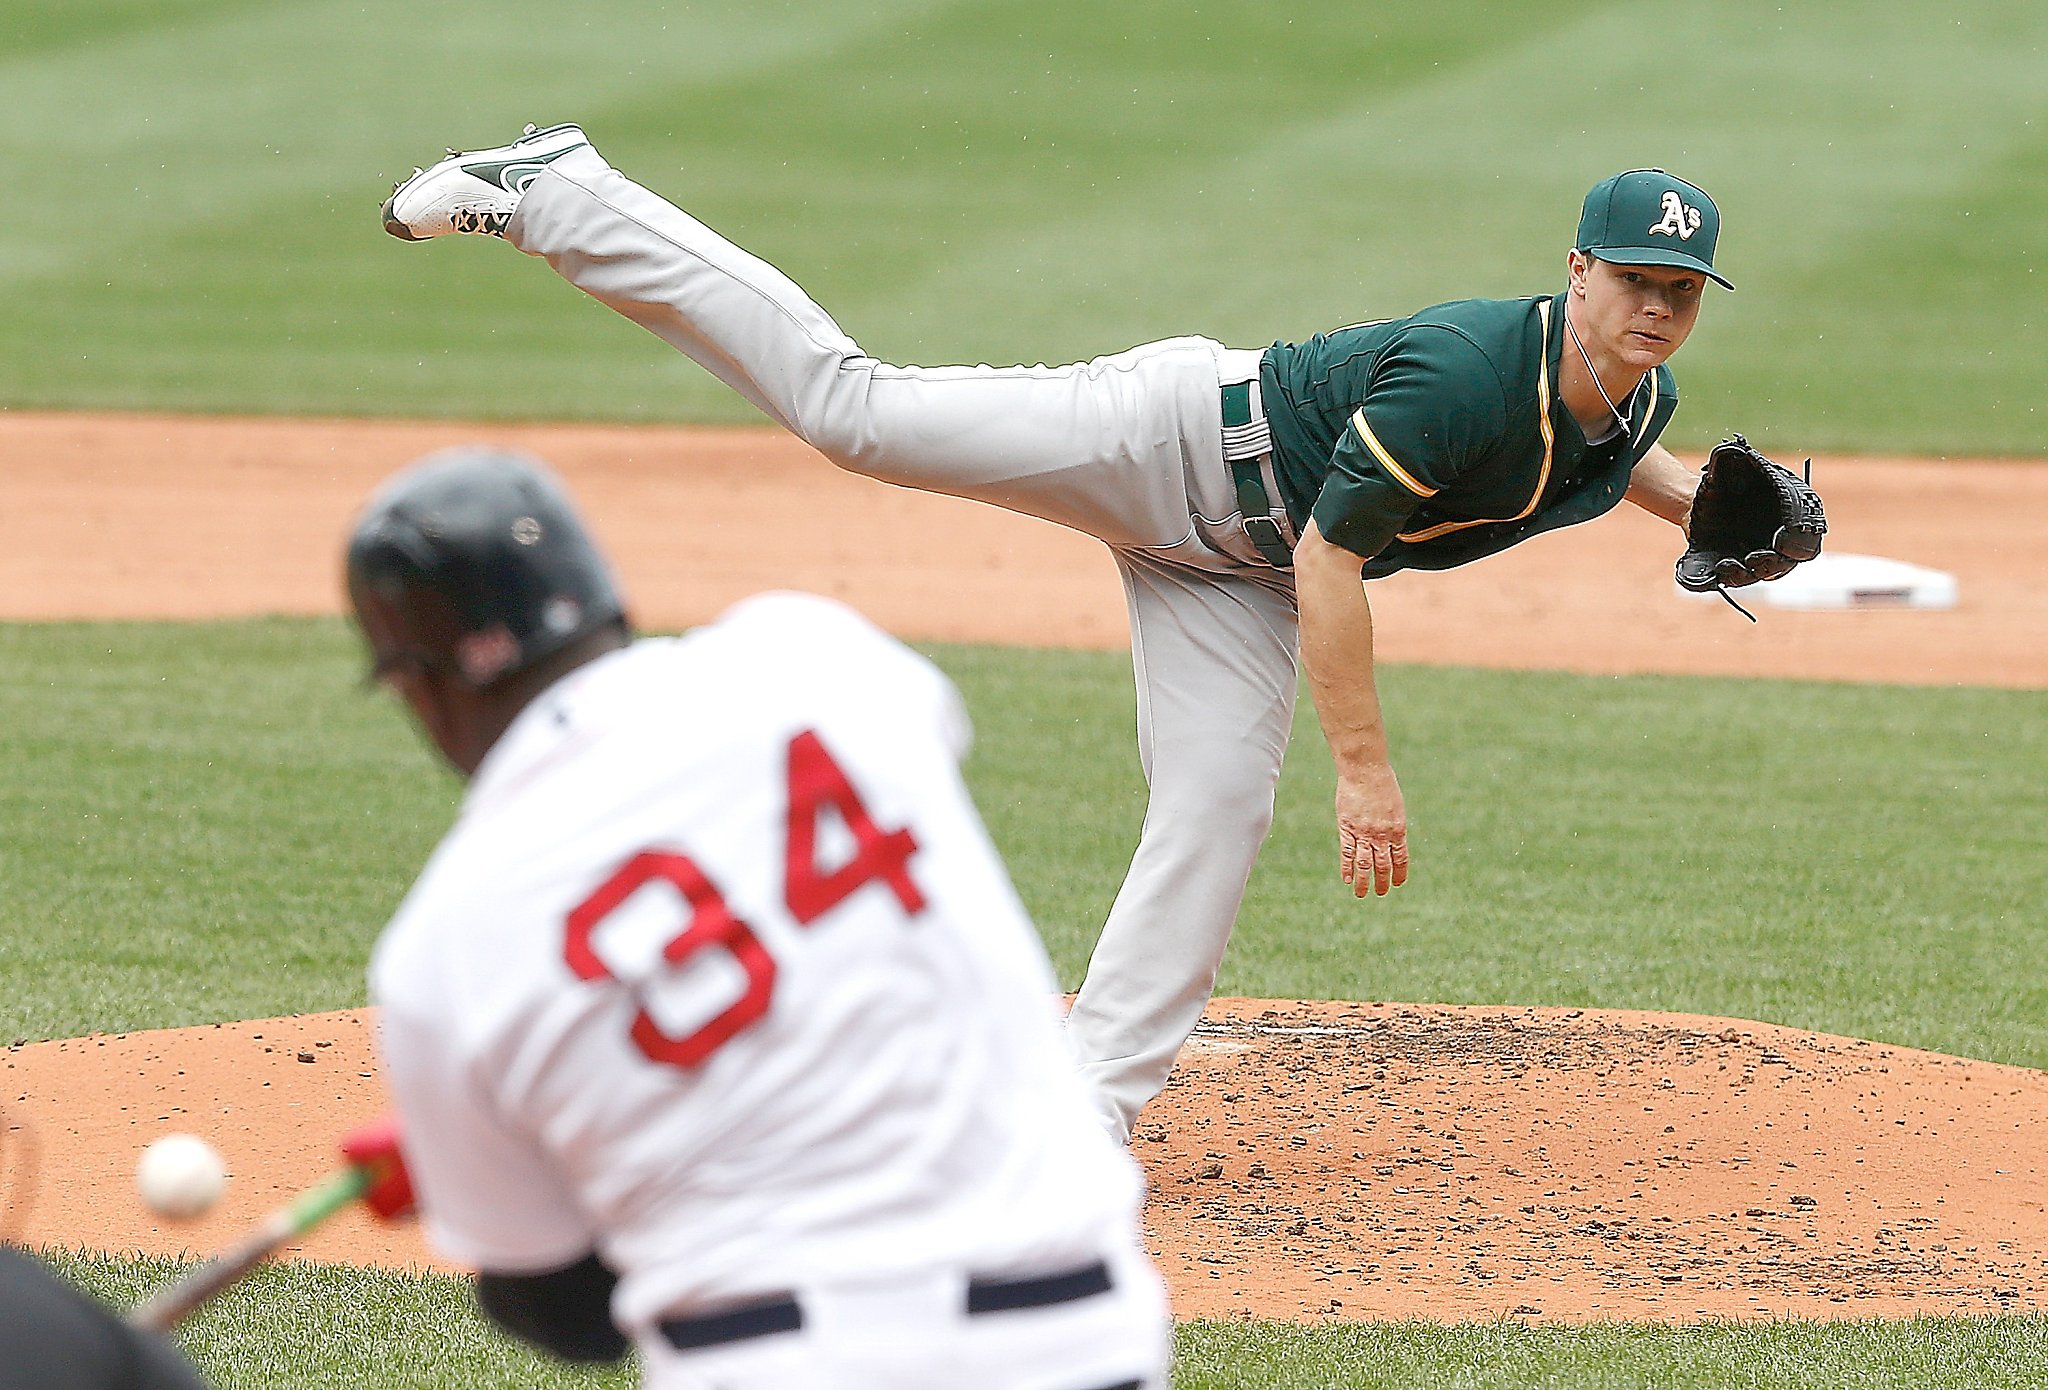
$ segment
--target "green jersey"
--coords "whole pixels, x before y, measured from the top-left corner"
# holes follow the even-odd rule
[[[1463,301],[1438,305],[1402,319],[1348,326],[1298,344],[1277,343],[1263,354],[1261,383],[1283,503],[1298,528],[1312,516],[1324,538],[1363,557],[1367,579],[1406,569],[1447,569],[1501,550],[1533,535],[1600,516],[1621,501],[1634,466],[1656,441],[1678,403],[1670,372],[1659,365],[1619,407],[1630,423],[1593,445],[1556,395],[1565,341],[1564,296]]]

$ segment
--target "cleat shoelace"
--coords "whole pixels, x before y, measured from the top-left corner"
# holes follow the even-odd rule
[[[507,212],[463,208],[452,211],[449,216],[451,226],[457,233],[474,233],[505,237],[511,214]]]

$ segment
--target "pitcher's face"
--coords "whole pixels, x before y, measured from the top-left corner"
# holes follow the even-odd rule
[[[1697,321],[1707,280],[1700,272],[1682,267],[1616,264],[1576,251],[1570,252],[1571,293],[1579,299],[1581,312],[1574,319],[1589,353],[1646,372],[1662,364],[1681,346]]]

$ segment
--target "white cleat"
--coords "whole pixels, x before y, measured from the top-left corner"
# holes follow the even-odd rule
[[[579,126],[564,124],[541,129],[529,124],[520,139],[501,147],[468,152],[451,151],[448,157],[398,183],[381,208],[386,231],[402,240],[417,241],[454,233],[484,234],[502,237],[527,187],[552,161],[573,150],[590,146]]]

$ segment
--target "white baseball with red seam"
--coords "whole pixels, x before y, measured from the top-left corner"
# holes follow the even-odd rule
[[[177,1219],[197,1218],[213,1206],[224,1190],[227,1176],[226,1164],[218,1151],[204,1139],[189,1133],[174,1133],[154,1141],[144,1151],[136,1168],[136,1186],[146,1205],[157,1215]]]

